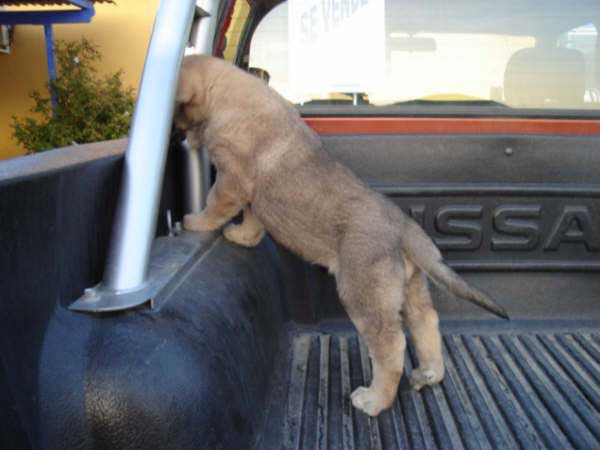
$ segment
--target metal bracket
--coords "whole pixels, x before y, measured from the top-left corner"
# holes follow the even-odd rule
[[[82,312],[109,312],[132,308],[142,305],[145,303],[150,302],[155,292],[151,285],[142,286],[142,288],[131,291],[118,291],[107,288],[99,283],[97,286],[85,289],[83,296],[69,306],[69,309]]]
[[[163,294],[169,292],[169,287],[177,283],[196,262],[200,254],[204,254],[218,241],[217,234],[199,234],[185,231],[175,236],[158,238],[154,243],[151,254],[148,281],[140,287],[131,291],[119,291],[108,288],[101,284],[91,288],[85,289],[83,296],[69,306],[71,310],[90,313],[101,313],[119,311],[141,306],[147,303],[154,309],[159,308]]]

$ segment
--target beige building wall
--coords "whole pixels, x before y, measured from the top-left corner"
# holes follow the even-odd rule
[[[159,0],[115,0],[115,4],[96,4],[96,13],[91,23],[85,24],[59,25],[54,26],[55,39],[70,40],[77,40],[84,36],[99,46],[103,59],[100,68],[101,72],[111,73],[123,68],[125,84],[133,87],[137,90],[153,23]],[[34,26],[18,25],[15,29],[11,54],[0,54],[0,160],[22,155],[26,152],[14,141],[10,124],[12,115],[23,116],[28,114],[33,102],[28,97],[29,91],[44,89],[48,79],[46,62],[43,26]]]

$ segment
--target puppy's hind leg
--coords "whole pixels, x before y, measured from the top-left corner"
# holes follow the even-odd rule
[[[226,226],[223,233],[226,239],[239,245],[246,247],[254,247],[261,241],[265,233],[265,229],[263,225],[253,213],[249,204],[244,208],[243,221],[240,225],[232,224]]]
[[[348,273],[339,277],[338,285],[341,299],[358,331],[365,340],[371,357],[373,369],[373,378],[369,387],[359,387],[351,395],[352,405],[371,416],[377,416],[381,411],[390,407],[395,399],[400,379],[403,371],[406,342],[402,331],[400,311],[403,300],[403,275],[389,267],[394,263],[389,259],[368,268],[366,277],[364,266],[358,270],[363,273]]]
[[[217,229],[238,214],[246,202],[242,195],[239,192],[236,181],[228,173],[218,173],[216,181],[209,191],[207,198],[207,204],[204,210],[197,214],[188,214],[184,216],[184,228],[188,230],[197,231],[212,231]]]
[[[441,347],[441,338],[439,328],[439,321],[437,313],[433,307],[430,294],[425,276],[418,268],[409,281],[407,287],[407,297],[403,312],[409,331],[414,341],[419,365],[411,374],[410,383],[413,388],[418,390],[426,385],[430,385],[440,382],[444,375],[444,365]]]
[[[382,411],[391,407],[396,397],[398,387],[403,371],[404,354],[406,343],[402,330],[393,332],[379,332],[377,337],[367,331],[364,336],[368,346],[373,368],[373,378],[369,387],[360,387],[350,394],[353,406],[371,416],[376,416]]]

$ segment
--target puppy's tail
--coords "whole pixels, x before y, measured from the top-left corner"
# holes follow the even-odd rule
[[[444,287],[451,293],[457,296],[473,303],[504,319],[510,319],[506,311],[489,297],[482,292],[470,286],[455,272],[443,262],[441,253],[432,241],[417,223],[408,217],[404,217],[404,232],[401,239],[402,248],[413,263],[426,273],[435,283]]]

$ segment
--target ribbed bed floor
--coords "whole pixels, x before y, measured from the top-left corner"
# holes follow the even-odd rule
[[[311,332],[298,332],[292,338],[292,352],[280,388],[274,389],[267,427],[256,449],[280,448],[288,450],[309,449],[375,450],[380,449],[569,449],[600,449],[600,335],[563,333],[546,334],[472,335],[451,334],[444,337],[446,375],[441,385],[425,388],[420,392],[411,391],[404,376],[399,394],[392,408],[374,420],[352,408],[349,396],[354,389],[370,380],[371,370],[366,348],[355,334],[342,333],[326,334]],[[409,344],[409,356],[406,360],[406,372],[410,373],[415,362],[413,350]]]

